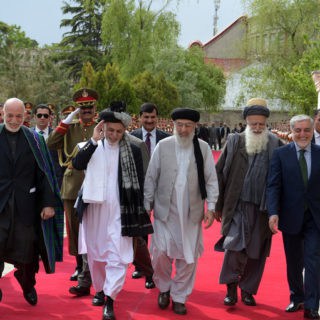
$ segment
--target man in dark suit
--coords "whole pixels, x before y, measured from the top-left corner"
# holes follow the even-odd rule
[[[142,140],[146,143],[150,156],[151,156],[154,149],[157,143],[161,140],[171,135],[166,132],[156,128],[157,124],[158,113],[158,109],[156,105],[150,102],[146,102],[141,105],[140,111],[139,115],[141,124],[141,128],[134,130],[130,134]],[[135,270],[132,274],[132,278],[137,279],[142,277],[143,275],[140,269],[136,266]],[[147,288],[154,288],[155,286],[153,282],[152,277],[146,277],[146,284],[145,284]],[[145,261],[149,261],[148,257],[141,257],[141,259]],[[148,244],[148,238],[147,236],[143,238]],[[136,261],[140,259],[135,258]]]
[[[43,136],[46,141],[53,130],[49,125],[52,119],[52,111],[47,104],[40,104],[35,107],[33,111],[35,124],[35,127],[30,128]],[[50,150],[50,153],[53,161],[55,172],[58,181],[58,185],[60,189],[61,187],[63,175],[63,171],[62,168],[59,164],[58,154],[57,150]]]
[[[320,171],[320,147],[310,142],[313,135],[313,120],[307,115],[297,115],[290,120],[293,142],[286,145],[274,151],[269,172],[267,188],[267,204],[269,216],[269,225],[272,232],[276,233],[278,229],[282,231],[283,240],[287,266],[287,276],[290,292],[290,303],[286,310],[288,312],[294,312],[304,307],[304,317],[310,319],[319,319],[318,311],[319,307],[320,261],[320,195],[319,191]]]
[[[39,256],[40,254],[47,273],[54,273],[55,261],[62,261],[63,219],[62,203],[50,156],[43,137],[23,125],[25,110],[23,102],[16,98],[9,98],[4,105],[4,125],[0,124],[0,144],[1,148],[0,159],[0,261],[11,263],[18,269],[13,273],[22,288],[24,297],[29,304],[37,305],[37,293],[35,289],[36,280],[35,276],[39,268]],[[2,296],[0,289],[0,297]]]
[[[171,136],[166,132],[156,128],[157,124],[158,112],[157,106],[152,103],[148,102],[141,105],[140,111],[139,115],[141,124],[141,128],[135,130],[131,132],[131,134],[143,140],[147,145],[150,151],[150,155],[152,154],[155,147],[158,142],[166,137]],[[150,145],[148,139],[149,135]]]

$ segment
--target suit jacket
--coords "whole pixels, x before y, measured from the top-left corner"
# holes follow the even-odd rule
[[[129,134],[128,135],[129,138],[131,143],[135,145],[140,149],[142,157],[143,163],[143,170],[145,176],[147,169],[150,159],[150,157],[149,152],[145,143],[142,139],[140,139],[133,135]]]
[[[1,151],[0,158],[0,214],[4,209],[9,199],[14,193],[15,205],[15,212],[21,221],[27,225],[31,225],[35,223],[37,215],[40,213],[37,209],[41,209],[44,207],[54,207],[58,204],[55,199],[55,197],[44,174],[40,169],[38,165],[26,138],[22,130],[18,133],[19,135],[17,142],[15,157],[12,154],[4,130],[1,131],[0,138]]]
[[[156,129],[156,144],[161,140],[165,138],[171,136],[168,133],[159,129]],[[142,127],[131,132],[130,134],[142,140],[144,140],[142,134]]]
[[[319,190],[320,172],[320,146],[311,143],[311,173],[308,182],[307,187],[304,186],[303,180],[296,151],[295,145],[293,142],[274,151],[270,167],[267,186],[267,204],[269,216],[274,215],[279,215],[279,229],[286,233],[293,234],[299,233],[303,224],[305,205],[307,205],[319,230],[320,228],[320,194]]]
[[[32,132],[29,128],[22,126],[18,137],[15,156],[13,156],[4,130],[4,125],[0,124],[0,144],[1,148],[0,159],[0,215],[6,205],[10,196],[14,195],[15,215],[26,225],[34,224],[40,227],[40,212],[43,207],[55,207],[55,216],[47,220],[41,220],[41,228],[37,228],[39,249],[43,264],[47,273],[52,273],[55,269],[55,261],[62,261],[63,239],[63,208],[56,179],[53,173],[53,166],[46,145],[42,136]]]
[[[49,150],[53,162],[54,168],[54,169],[58,183],[59,188],[61,188],[63,176],[63,170],[59,163],[58,153],[57,150]],[[50,126],[48,131],[49,135],[53,132],[53,130]],[[34,127],[29,128],[34,131],[37,131],[35,130],[36,128]]]

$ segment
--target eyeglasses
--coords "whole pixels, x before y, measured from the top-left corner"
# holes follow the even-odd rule
[[[43,117],[46,119],[48,119],[49,115],[50,114],[43,114],[39,113],[35,115],[38,117],[36,118],[40,118],[39,119]]]

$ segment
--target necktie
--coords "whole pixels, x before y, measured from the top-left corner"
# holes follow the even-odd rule
[[[300,155],[299,156],[299,163],[301,171],[302,177],[303,177],[304,185],[307,186],[308,180],[308,173],[306,160],[304,154],[306,150],[300,149],[302,150],[299,150]]]
[[[146,135],[146,139],[145,142],[147,146],[149,154],[150,156],[151,152],[151,142],[150,138],[151,134],[149,131]]]
[[[44,133],[45,132],[41,130],[40,132],[39,130],[39,134],[43,135]]]

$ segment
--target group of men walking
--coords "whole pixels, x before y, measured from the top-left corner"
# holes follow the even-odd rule
[[[33,110],[38,121],[36,127],[30,130],[23,125],[25,109],[23,102],[15,97],[5,101],[3,113],[4,124],[0,125],[0,144],[4,152],[0,154],[0,260],[15,264],[15,275],[22,288],[25,299],[33,306],[37,303],[35,280],[40,254],[48,272],[54,272],[54,262],[62,259],[62,198],[66,221],[70,254],[75,256],[75,272],[70,278],[78,282],[68,290],[75,296],[89,295],[91,284],[95,290],[92,305],[103,306],[102,320],[115,319],[114,301],[123,287],[128,266],[133,261],[135,268],[132,278],[145,277],[145,288],[159,288],[158,304],[161,309],[166,309],[172,303],[173,312],[182,316],[187,313],[186,302],[194,286],[198,258],[203,253],[202,222],[207,229],[215,220],[221,221],[221,237],[215,246],[216,250],[225,252],[219,282],[226,285],[225,306],[234,306],[238,300],[238,287],[241,292],[241,301],[248,306],[256,306],[255,300],[271,245],[272,234],[277,232],[278,228],[282,231],[286,257],[290,299],[286,312],[294,312],[304,308],[304,318],[318,319],[319,298],[320,236],[319,197],[316,184],[320,177],[320,147],[312,142],[314,130],[313,119],[304,115],[293,117],[290,124],[294,141],[286,145],[266,128],[269,112],[266,100],[257,98],[249,100],[243,112],[246,128],[242,133],[229,134],[216,167],[209,144],[196,135],[200,114],[192,108],[176,108],[170,113],[175,127],[172,136],[156,128],[158,109],[153,103],[142,104],[140,112],[141,128],[129,133],[125,131],[132,121],[123,102],[115,101],[99,113],[98,122],[94,121],[98,96],[94,90],[83,88],[75,93],[73,99],[77,107],[52,130],[45,126],[51,110],[45,105],[39,105]],[[59,165],[62,177],[60,193],[56,175]],[[148,234],[153,234],[149,254],[148,246]],[[176,272],[172,278],[173,264]]]

